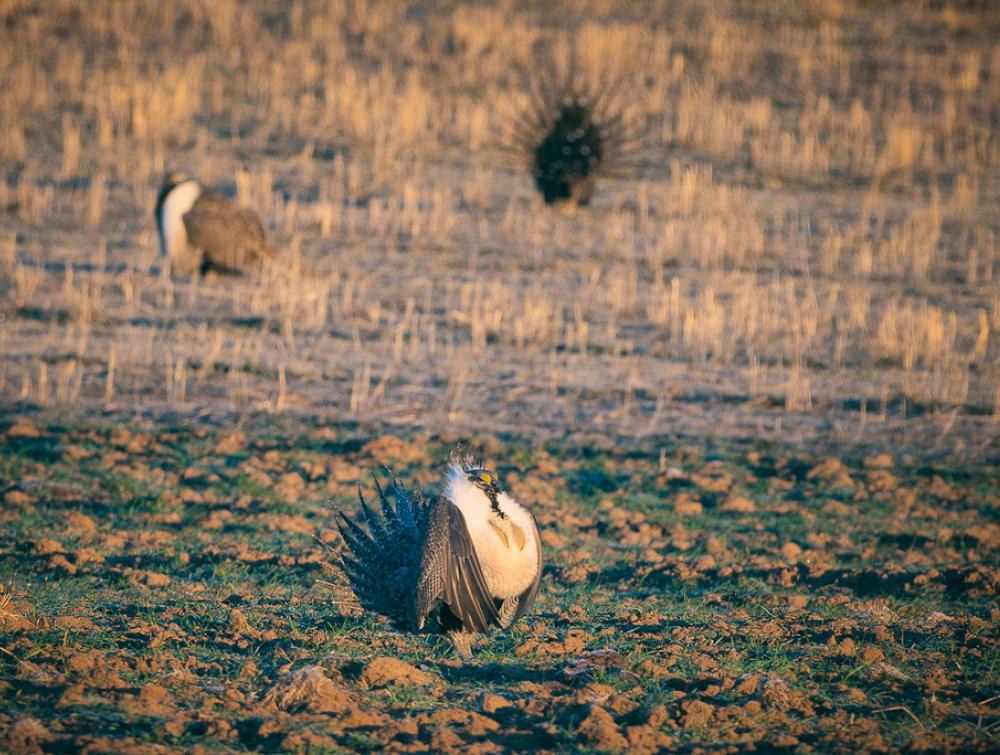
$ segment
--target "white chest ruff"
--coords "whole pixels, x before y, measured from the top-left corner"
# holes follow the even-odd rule
[[[533,582],[537,573],[537,551],[533,532],[526,532],[524,548],[519,550],[514,540],[508,537],[509,547],[494,529],[489,528],[470,534],[474,543],[487,586],[494,597],[504,599],[516,597],[529,588]]]
[[[195,180],[189,180],[175,186],[168,194],[160,209],[160,230],[161,250],[171,261],[175,267],[189,267],[189,258],[196,254],[196,250],[191,249],[186,228],[183,219],[185,214],[191,210],[201,193],[201,186]]]
[[[527,590],[535,580],[539,568],[537,536],[533,518],[527,510],[503,492],[497,499],[506,519],[499,519],[491,509],[489,500],[481,490],[467,480],[460,470],[449,476],[447,491],[449,499],[461,510],[488,588],[494,597],[504,599],[516,597]],[[518,527],[523,535],[523,542],[513,535],[512,526]]]

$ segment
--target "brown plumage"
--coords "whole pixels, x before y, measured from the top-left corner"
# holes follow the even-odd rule
[[[162,251],[170,260],[172,274],[219,272],[224,273],[238,273],[258,265],[274,255],[274,249],[269,245],[264,227],[256,214],[223,194],[203,187],[199,182],[181,174],[170,173],[160,190],[156,207],[156,216]]]

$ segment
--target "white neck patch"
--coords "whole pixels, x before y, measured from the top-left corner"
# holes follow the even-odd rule
[[[446,496],[462,511],[468,527],[470,531],[475,524],[484,524],[491,515],[491,503],[483,491],[468,479],[465,472],[460,465],[454,464],[449,467],[445,492]]]
[[[470,518],[477,520],[496,515],[486,494],[474,483],[469,480],[464,469],[459,464],[453,464],[449,468],[445,494],[463,513],[469,522]],[[520,504],[505,492],[500,492],[497,499],[500,510],[522,528],[532,525],[532,519],[529,512]]]
[[[160,232],[161,252],[173,261],[187,255],[189,249],[187,232],[183,220],[183,216],[190,211],[202,191],[200,184],[193,178],[173,186],[160,208],[159,228]]]
[[[530,512],[503,491],[497,497],[498,507],[510,523],[521,529],[525,539],[523,548],[518,548],[513,540],[501,539],[497,528],[509,531],[509,527],[494,511],[486,494],[468,478],[460,465],[454,464],[449,469],[445,492],[450,501],[462,512],[466,527],[475,549],[488,587],[494,597],[505,599],[520,595],[533,583],[539,567],[535,525]]]

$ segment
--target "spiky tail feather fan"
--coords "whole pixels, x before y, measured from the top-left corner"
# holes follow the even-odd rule
[[[554,73],[532,86],[530,101],[525,111],[510,119],[503,146],[522,155],[546,205],[566,201],[582,205],[588,204],[597,177],[622,173],[626,160],[636,155],[643,146],[645,128],[629,114],[629,109],[620,99],[621,86],[609,81],[589,80],[578,73],[571,58],[567,71],[558,78]]]
[[[349,552],[341,557],[343,568],[352,589],[363,607],[387,617],[400,627],[410,629],[413,621],[412,606],[421,563],[421,533],[427,529],[428,506],[418,491],[408,493],[393,474],[391,480],[392,504],[376,478],[381,516],[369,506],[359,486],[360,516],[367,526],[368,532],[339,510],[338,528]]]

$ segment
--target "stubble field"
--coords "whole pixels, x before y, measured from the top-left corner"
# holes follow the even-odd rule
[[[997,626],[1000,393],[1000,11],[979,3],[722,2],[461,5],[309,2],[45,3],[0,0],[0,486],[0,738],[6,750],[285,749],[661,750],[761,746],[805,749],[994,749],[998,734]],[[355,485],[381,464],[436,490],[446,455],[457,440],[482,446],[510,489],[538,513],[549,558],[538,606],[523,625],[477,648],[472,664],[459,664],[442,643],[394,632],[355,609],[325,549],[336,548],[326,498],[351,510]],[[593,204],[571,214],[543,206],[520,159],[499,145],[542,67],[571,54],[586,78],[613,82],[644,143],[621,174],[599,182]],[[282,255],[280,264],[241,278],[171,280],[164,272],[151,210],[166,170],[182,168],[258,210]]]

